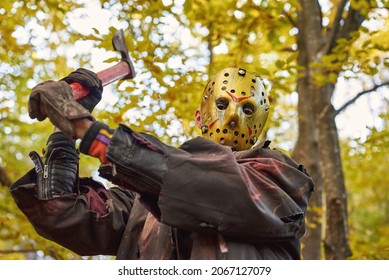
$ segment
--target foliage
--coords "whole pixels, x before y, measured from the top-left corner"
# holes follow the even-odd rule
[[[46,135],[42,133],[51,129],[47,122],[32,125],[26,116],[27,110],[27,98],[32,85],[49,78],[54,78],[68,71],[64,54],[64,46],[75,43],[74,37],[70,36],[72,31],[67,29],[66,13],[79,6],[71,2],[44,1],[6,1],[0,9],[0,20],[2,28],[0,32],[0,78],[2,82],[0,88],[0,168],[4,168],[12,181],[21,176],[32,166],[28,158],[29,151],[43,146]],[[0,219],[1,231],[0,238],[1,252],[35,250],[45,248],[47,255],[69,258],[68,254],[61,254],[62,248],[57,245],[48,245],[47,241],[38,237],[23,215],[17,208],[6,189],[2,186],[0,196]],[[25,254],[0,254],[0,258],[25,258]]]
[[[119,54],[113,53],[110,39],[117,28],[123,28],[132,59],[136,65],[137,76],[134,80],[122,82],[107,90],[112,92],[112,100],[95,111],[95,117],[114,127],[121,122],[128,123],[135,129],[154,134],[165,142],[176,146],[188,139],[200,135],[192,119],[207,79],[221,68],[231,65],[247,65],[247,70],[259,73],[266,83],[272,104],[271,119],[265,130],[280,144],[287,142],[286,148],[290,149],[296,137],[296,94],[297,64],[296,27],[297,13],[301,7],[296,0],[269,1],[201,0],[171,1],[125,0],[104,0],[98,1],[102,10],[110,12],[110,26],[105,29],[96,27],[85,33],[78,31],[79,26],[71,21],[73,17],[80,14],[85,5],[83,1],[59,1],[13,0],[4,2],[0,10],[0,81],[0,168],[5,170],[11,181],[15,181],[33,166],[27,154],[32,150],[41,150],[52,128],[48,121],[39,123],[30,120],[27,114],[28,93],[35,84],[48,79],[58,80],[77,67],[93,68],[91,49],[108,52],[107,64],[116,62]],[[319,66],[323,74],[316,77],[319,82],[333,81],[334,77],[331,73],[340,72],[346,77],[354,78],[363,71],[381,81],[381,68],[387,66],[389,58],[383,54],[389,49],[387,21],[384,27],[374,30],[365,27],[346,41],[339,41],[335,53],[326,57]],[[80,257],[38,236],[24,216],[16,207],[6,187],[1,187],[0,192],[0,258],[26,258],[25,250],[39,251],[42,256],[63,259],[72,259]],[[384,232],[387,228],[379,227],[379,221],[384,221],[371,210],[370,220],[365,222],[362,213],[354,210],[362,206],[362,201],[352,200],[351,206],[353,233],[352,240],[357,245],[374,239],[361,239],[359,232],[369,226],[375,235],[383,238],[378,242],[384,246]],[[347,153],[344,158],[347,169],[347,185],[357,189],[348,189],[354,195],[363,191],[360,187],[367,183],[357,176],[355,166],[351,164],[355,159],[362,164],[364,154],[357,153],[356,149],[345,145]],[[82,176],[89,176],[98,164],[97,160],[81,157]],[[360,257],[373,258],[386,256],[377,254],[381,248],[375,247],[372,253],[364,250]],[[324,18],[331,22],[331,7],[336,7],[338,1],[330,1],[330,9],[324,10]],[[385,160],[377,153],[371,153],[370,157],[377,158],[377,166]],[[380,20],[385,17],[378,10],[372,16]],[[364,10],[363,1],[353,1],[353,5],[362,5]],[[23,253],[1,254],[1,252],[21,251]],[[384,178],[378,187],[384,189]],[[364,170],[373,170],[367,164]],[[369,145],[362,142],[358,146]]]
[[[360,139],[352,139],[350,143],[345,142],[343,146],[343,161],[346,180],[349,196],[349,209],[351,228],[350,237],[354,252],[353,259],[389,259],[389,247],[387,238],[389,231],[389,185],[386,173],[389,167],[387,159],[387,155],[389,151],[389,115],[387,111],[386,114],[382,116],[385,121],[385,125],[382,129],[371,128],[370,133],[366,140]]]

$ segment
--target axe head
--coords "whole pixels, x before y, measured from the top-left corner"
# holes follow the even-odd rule
[[[122,79],[131,79],[135,77],[135,70],[129,55],[127,45],[124,36],[123,29],[119,29],[114,35],[112,39],[112,43],[114,48],[114,50],[119,51],[121,54],[121,60],[126,62],[129,66],[130,70],[129,74]]]

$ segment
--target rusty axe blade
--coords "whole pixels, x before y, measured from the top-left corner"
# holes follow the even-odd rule
[[[129,55],[127,45],[124,36],[123,30],[119,29],[114,35],[112,39],[112,43],[115,50],[121,52],[121,61],[115,65],[96,73],[99,78],[102,82],[102,85],[105,86],[119,80],[131,79],[135,77],[135,71],[134,66],[131,60]],[[70,85],[73,91],[74,96],[77,101],[88,95],[90,90],[84,87],[79,83],[75,82]]]
[[[114,50],[119,51],[121,54],[121,60],[127,63],[129,68],[129,71],[126,76],[121,79],[131,79],[135,77],[135,70],[129,55],[128,49],[124,36],[123,30],[121,29],[117,31],[112,39],[112,43],[114,48]]]

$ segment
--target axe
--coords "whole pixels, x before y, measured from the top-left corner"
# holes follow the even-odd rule
[[[98,77],[102,82],[102,86],[105,86],[119,80],[131,79],[135,77],[135,70],[129,55],[128,50],[122,28],[113,35],[112,42],[114,50],[121,52],[121,61],[115,65],[96,73]],[[73,94],[76,100],[79,100],[88,95],[90,90],[84,87],[80,83],[74,82],[70,84],[71,89],[72,87]]]

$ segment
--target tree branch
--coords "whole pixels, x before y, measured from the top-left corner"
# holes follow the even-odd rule
[[[211,21],[208,26],[209,33],[207,39],[208,49],[210,53],[209,60],[209,66],[208,73],[210,77],[213,69],[212,68],[212,67],[214,51],[213,48],[214,48],[212,40],[213,32],[213,24]]]
[[[341,25],[342,17],[345,7],[348,1],[349,0],[341,0],[341,1],[338,5],[338,7],[336,15],[334,19],[333,25],[327,34],[326,39],[326,43],[324,51],[325,55],[326,54],[330,53],[335,43],[337,38],[339,35],[339,30]]]
[[[4,168],[0,167],[0,185],[9,186],[12,184],[11,179],[8,177],[7,173],[6,173]]]
[[[287,11],[283,10],[283,15],[285,15],[285,16],[294,27],[297,27],[297,23],[296,22],[292,17]]]
[[[351,99],[345,103],[337,110],[336,109],[335,116],[336,116],[347,108],[351,105],[356,102],[356,100],[366,94],[377,90],[378,88],[386,86],[389,86],[389,81],[382,84],[376,85],[372,88],[367,90],[365,90],[359,93]]]
[[[361,13],[361,12],[350,7],[348,12],[347,17],[344,22],[344,24],[341,29],[339,33],[337,38],[344,38],[349,39],[350,37],[351,32],[358,30],[358,29],[362,23],[365,19],[365,18]]]
[[[7,254],[22,253],[22,254],[29,253],[37,252],[39,250],[33,249],[22,249],[18,250],[0,250],[0,254]]]

